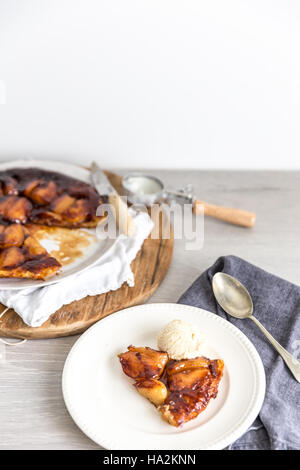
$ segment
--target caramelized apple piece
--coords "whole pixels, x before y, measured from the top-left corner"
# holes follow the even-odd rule
[[[128,351],[124,353],[119,355],[119,357],[124,373],[130,377],[135,379],[142,378],[157,378],[161,376],[168,360],[168,354],[152,349],[148,347],[139,347],[129,346]]]
[[[218,391],[218,386],[223,374],[224,362],[221,359],[209,361],[209,367],[189,370],[184,370],[168,377],[168,383],[171,393],[159,408],[163,418],[174,426],[178,426],[193,419],[206,408],[211,398],[216,398]]]
[[[5,220],[7,213],[8,209],[11,204],[10,200],[13,198],[5,196],[1,196],[0,199],[0,214]]]
[[[196,369],[189,371],[184,371],[173,375],[168,378],[168,384],[171,391],[179,391],[185,389],[193,390],[204,386],[208,383],[206,379],[209,379],[210,375],[209,369],[203,368],[201,369]]]
[[[24,195],[28,197],[30,197],[30,194],[35,188],[41,184],[42,184],[42,180],[38,179],[33,179],[33,180],[28,182],[27,185],[24,190]]]
[[[32,208],[32,204],[25,197],[9,196],[2,196],[0,199],[0,214],[3,218],[12,222],[16,222],[25,223],[27,219],[30,214]]]
[[[18,195],[17,180],[16,182],[15,178],[7,176],[4,180],[2,190],[4,195]]]
[[[14,247],[10,247],[5,249],[0,253],[0,267],[5,269],[6,268],[11,268],[16,267],[23,263],[25,260],[25,258],[20,248]]]
[[[24,241],[24,243],[23,245],[25,250],[23,250],[29,254],[29,255],[33,255],[35,256],[44,254],[48,253],[46,251],[40,243],[32,237],[31,236],[27,236]]]
[[[63,194],[63,195],[57,198],[52,202],[51,206],[51,210],[52,210],[56,213],[61,214],[67,210],[70,206],[75,203],[76,199],[72,197],[67,194]]]
[[[159,380],[151,378],[152,379],[141,379],[135,382],[134,385],[140,394],[146,398],[150,401],[156,406],[158,406],[163,403],[166,398],[168,394],[167,388],[164,383]]]
[[[45,205],[49,203],[56,197],[57,193],[57,188],[55,182],[51,181],[49,181],[40,184],[33,189],[28,196],[35,202],[40,205]]]
[[[186,370],[191,370],[201,368],[208,368],[211,361],[208,359],[204,357],[198,357],[196,358],[170,362],[167,366],[166,371],[168,375],[172,375]]]
[[[16,221],[18,222],[25,223],[31,211],[32,207],[31,203],[26,198],[22,197],[12,197],[13,200],[11,205],[8,209],[7,214],[7,218],[12,221]]]
[[[19,224],[13,224],[8,226],[4,229],[0,228],[0,248],[6,248],[11,246],[15,246],[20,247],[23,243],[24,238],[24,234],[23,227]]]
[[[84,222],[86,219],[90,214],[90,209],[88,201],[85,199],[78,199],[66,210],[62,214],[64,218],[65,219],[70,222],[77,224]]]
[[[187,363],[185,364],[180,364],[180,372],[169,374],[170,366],[173,371],[177,364],[167,366],[166,370],[168,377],[168,384],[171,391],[179,391],[185,389],[193,390],[197,389],[200,390],[204,389],[210,385],[214,379],[219,377],[222,373],[224,365],[223,361],[219,359],[217,360],[209,360],[205,358],[199,358],[205,360],[206,363],[204,367],[193,368],[195,360],[178,361],[178,363]],[[189,367],[193,367],[190,370]]]

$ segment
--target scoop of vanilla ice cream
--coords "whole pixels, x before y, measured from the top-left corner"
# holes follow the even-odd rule
[[[191,359],[201,355],[200,349],[204,341],[203,334],[196,327],[189,323],[179,320],[174,320],[169,323],[159,332],[157,341],[158,347],[161,351],[167,352],[170,358],[176,360],[187,359]]]

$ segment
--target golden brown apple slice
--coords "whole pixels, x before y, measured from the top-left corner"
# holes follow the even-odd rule
[[[4,181],[3,182],[2,190],[4,195],[18,195],[17,182],[14,177],[6,177]]]
[[[76,199],[72,197],[67,194],[63,194],[63,195],[57,198],[53,201],[51,205],[51,209],[56,213],[61,214],[65,211],[71,206],[75,203]]]
[[[150,378],[152,379],[143,379],[136,381],[134,385],[139,393],[150,401],[156,406],[160,405],[164,402],[167,397],[168,393],[167,389],[164,383],[157,379]]]
[[[27,185],[24,190],[24,195],[28,197],[30,197],[31,192],[38,186],[43,183],[43,181],[39,179],[33,179],[33,180],[27,183]]]
[[[171,391],[179,391],[185,389],[193,390],[202,387],[207,381],[206,379],[210,377],[210,373],[208,369],[203,368],[201,369],[196,369],[189,371],[185,371],[174,374],[168,378],[168,384]]]
[[[23,246],[24,246],[26,252],[30,255],[36,256],[39,255],[46,254],[47,252],[41,244],[31,236],[27,236],[25,239]]]
[[[32,208],[32,204],[25,197],[11,196],[2,196],[0,199],[0,215],[5,219],[9,221],[14,222],[26,223],[27,219],[30,214]]]
[[[23,227],[19,224],[13,224],[8,226],[3,230],[1,227],[0,232],[0,248],[6,248],[12,246],[20,246],[23,244],[24,236],[24,232]]]
[[[32,190],[28,196],[31,199],[35,202],[40,205],[45,205],[51,202],[57,195],[57,188],[55,182],[51,181],[48,181],[37,186]]]
[[[18,266],[22,264],[25,260],[25,258],[20,248],[14,247],[10,247],[1,251],[0,258],[0,265],[1,269],[9,268],[13,268]]]
[[[119,355],[119,357],[124,373],[130,377],[135,379],[142,378],[157,378],[161,376],[165,368],[168,358],[167,353],[162,352],[152,349],[148,347],[139,347],[129,346],[128,351],[124,353]]]
[[[78,199],[69,207],[62,213],[62,215],[66,220],[75,224],[83,223],[90,214],[90,207],[88,201],[85,199]]]
[[[4,220],[5,218],[6,220],[7,213],[10,206],[13,198],[9,196],[1,196],[0,199],[0,214]]]
[[[185,370],[191,370],[201,368],[208,368],[211,362],[210,360],[204,357],[198,357],[196,358],[177,361],[173,361],[169,363],[166,369],[166,371],[168,375],[172,375]]]
[[[198,389],[204,389],[209,386],[212,382],[214,380],[221,376],[223,371],[224,366],[224,362],[219,359],[217,360],[207,360],[207,364],[205,367],[193,368],[189,368],[196,364],[189,360],[185,361],[178,361],[182,363],[186,362],[185,366],[184,368],[184,364],[179,364],[181,365],[180,372],[170,374],[169,365],[167,366],[168,384],[171,391],[179,391],[185,389],[193,390]],[[173,371],[176,365],[177,364],[173,364]]]

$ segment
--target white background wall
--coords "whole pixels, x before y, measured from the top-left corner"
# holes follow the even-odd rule
[[[0,106],[0,160],[26,155],[46,158],[53,157],[82,163],[97,158],[105,167],[136,166],[140,167],[241,168],[300,168],[300,0],[42,0],[0,0],[0,77],[6,85],[6,103]]]

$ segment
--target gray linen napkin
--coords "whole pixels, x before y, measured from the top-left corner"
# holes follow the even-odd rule
[[[212,276],[217,272],[224,272],[233,276],[245,285],[252,297],[254,306],[254,314],[277,340],[290,352],[299,358],[300,354],[300,287],[275,276],[235,256],[225,256],[219,258],[212,267],[205,271],[179,299],[179,303],[199,307],[215,313],[228,320],[241,330],[253,342],[261,357],[266,371],[266,396],[259,416],[247,432],[229,448],[235,450],[241,449],[250,450],[300,450],[300,385],[293,377],[283,361],[254,323],[249,319],[239,320],[227,315],[217,303],[214,297],[211,285]]]

